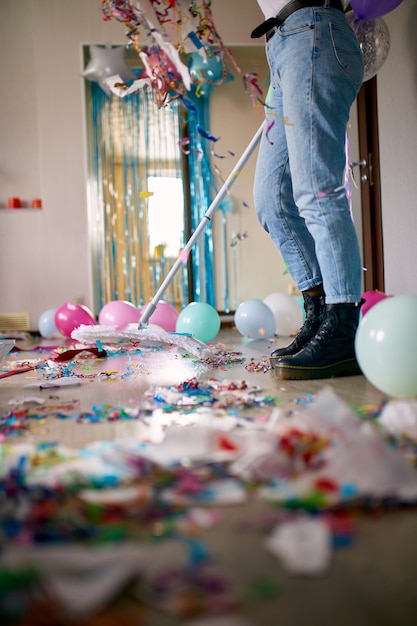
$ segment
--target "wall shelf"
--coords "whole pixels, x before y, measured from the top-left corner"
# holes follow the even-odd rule
[[[0,212],[6,213],[16,213],[27,212],[36,213],[43,210],[43,207],[39,208],[24,207],[18,208],[14,208],[0,207]]]

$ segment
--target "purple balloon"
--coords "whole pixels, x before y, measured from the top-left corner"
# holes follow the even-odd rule
[[[383,16],[392,11],[398,6],[400,5],[403,0],[351,0],[351,6],[356,16],[363,20],[367,20]]]

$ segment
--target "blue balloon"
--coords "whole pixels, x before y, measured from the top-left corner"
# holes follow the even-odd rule
[[[47,338],[57,337],[61,336],[61,335],[55,324],[55,309],[50,309],[41,314],[38,323],[38,328],[40,333],[42,337]]]
[[[254,339],[268,339],[275,335],[276,329],[276,322],[274,314],[270,308],[262,300],[256,299],[250,299],[240,304],[237,309],[234,316],[234,321],[237,328],[240,333],[245,336]]]
[[[189,66],[190,74],[192,78],[197,95],[208,96],[212,90],[214,86],[228,82],[233,80],[233,75],[226,69],[222,54],[214,53],[201,55],[199,52],[189,53]]]
[[[190,73],[194,80],[198,81],[201,80],[208,80],[213,82],[217,82],[221,80],[223,76],[224,66],[222,55],[215,54],[211,56],[206,55],[202,56],[198,52],[189,54],[189,65]]]

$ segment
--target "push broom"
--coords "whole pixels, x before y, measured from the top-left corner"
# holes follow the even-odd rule
[[[205,344],[192,337],[148,328],[146,326],[161,299],[190,252],[221,203],[227,194],[259,143],[265,124],[264,120],[213,200],[197,227],[187,242],[178,258],[161,284],[155,295],[142,312],[137,328],[132,329],[131,325],[125,328],[120,328],[112,326],[88,326],[82,325],[71,333],[72,338],[81,342],[92,342],[100,340],[106,342],[117,342],[124,339],[134,341],[144,340],[150,343],[166,343],[176,345],[193,354],[203,358],[212,352]]]

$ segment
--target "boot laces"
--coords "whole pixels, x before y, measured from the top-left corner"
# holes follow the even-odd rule
[[[338,323],[336,316],[327,314],[320,326],[317,332],[310,342],[309,346],[314,349],[321,348],[331,343],[334,337],[334,331],[336,330]]]
[[[317,326],[317,322],[315,318],[312,316],[310,317],[306,317],[306,318],[298,334],[298,337],[302,337],[306,335],[310,336]]]
[[[323,320],[323,314],[322,310],[323,304],[319,306],[312,304],[307,307],[306,313],[306,317],[302,326],[298,334],[299,337],[308,336],[316,332]]]

